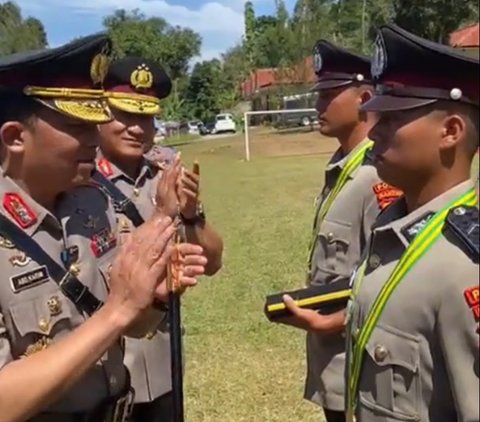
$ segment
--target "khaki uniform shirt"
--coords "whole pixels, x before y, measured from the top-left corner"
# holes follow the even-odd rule
[[[446,226],[442,235],[407,274],[391,295],[367,344],[359,381],[359,396],[357,408],[357,422],[413,421],[430,422],[456,421],[461,422],[479,421],[479,339],[478,332],[479,298],[479,265],[462,249],[460,239]],[[474,185],[470,182],[466,182],[443,194],[410,214],[406,214],[405,204],[403,200],[394,204],[380,216],[372,235],[365,276],[358,287],[358,293],[354,302],[349,333],[355,338],[381,288],[385,284],[406,248],[431,216]]]
[[[374,167],[367,161],[350,175],[351,176],[331,206],[323,221],[318,224],[309,277],[310,284],[321,285],[333,283],[350,277],[358,263],[369,236],[371,226],[382,208],[398,197],[398,191],[381,182]],[[305,391],[305,398],[328,409],[340,411],[344,410],[344,386],[345,340],[343,334],[323,335],[307,333],[307,375]],[[325,185],[317,201],[324,201],[335,184],[342,170],[348,161],[364,144],[363,142],[347,156],[342,157],[340,150],[335,153],[326,169]]]
[[[163,321],[157,331],[143,339],[126,339],[125,363],[130,372],[132,385],[135,390],[135,403],[149,402],[171,391],[170,340],[167,321]],[[150,218],[154,210],[154,203],[158,179],[162,173],[147,161],[143,165],[137,179],[133,180],[125,174],[117,167],[103,157],[99,157],[97,164],[98,170],[113,183],[127,197],[132,200],[144,220]],[[117,214],[121,240],[129,235],[135,228],[131,221],[123,214]]]
[[[106,211],[109,203],[96,188],[84,188],[81,195],[69,194],[60,199],[54,215],[36,202],[8,177],[0,173],[0,212],[18,225],[22,220],[26,223],[23,231],[31,237],[60,265],[65,268],[61,257],[66,251],[70,251],[70,258],[77,271],[77,277],[100,300],[105,301],[107,297],[106,279],[99,269],[90,251],[96,250],[100,260],[111,260],[115,247],[115,221],[108,218]],[[41,262],[37,262],[20,251],[0,233],[0,331],[0,369],[11,362],[39,351],[62,338],[86,321],[88,316],[80,312],[70,300],[65,297],[55,281],[49,277],[48,270]],[[120,344],[111,347],[95,366],[91,368],[75,386],[46,411],[71,413],[92,410],[104,400],[119,394],[125,387],[126,377],[122,349]]]

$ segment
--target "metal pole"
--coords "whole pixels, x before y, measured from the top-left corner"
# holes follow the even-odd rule
[[[183,382],[183,376],[181,318],[181,308],[180,295],[177,290],[179,281],[179,273],[180,257],[176,247],[172,254],[171,260],[168,266],[167,279],[167,285],[169,292],[169,304],[168,308],[170,341],[171,361],[171,372],[173,407],[173,422],[184,422],[184,405]],[[179,232],[175,236],[175,247],[179,241]]]
[[[245,138],[245,153],[246,161],[250,161],[250,152],[249,135],[249,131],[248,112],[247,112],[245,113],[244,114],[244,118]]]
[[[184,422],[184,405],[183,382],[183,370],[181,330],[181,312],[180,299],[177,293],[170,292],[169,297],[169,320],[171,359],[171,373],[173,400],[173,422]]]

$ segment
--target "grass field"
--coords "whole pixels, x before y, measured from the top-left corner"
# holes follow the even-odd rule
[[[184,300],[184,312],[186,355],[186,384],[185,388],[187,421],[195,422],[323,422],[320,409],[302,399],[305,372],[304,345],[304,334],[294,329],[269,323],[263,315],[263,302],[266,294],[289,288],[297,288],[303,285],[307,242],[313,210],[313,200],[323,182],[323,171],[328,155],[336,145],[333,141],[321,139],[316,132],[273,137],[266,134],[255,136],[252,145],[252,161],[247,163],[242,160],[243,145],[241,136],[209,141],[199,141],[179,147],[186,164],[199,158],[202,177],[202,194],[208,218],[223,235],[225,244],[224,269],[212,279],[205,278],[200,286],[188,293]]]

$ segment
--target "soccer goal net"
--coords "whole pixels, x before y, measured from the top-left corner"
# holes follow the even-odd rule
[[[278,128],[285,127],[303,127],[312,126],[317,120],[317,111],[313,108],[301,108],[297,109],[270,110],[250,111],[244,113],[244,135],[245,157],[246,162],[251,160],[251,144],[252,126],[252,116],[271,116],[273,126]]]

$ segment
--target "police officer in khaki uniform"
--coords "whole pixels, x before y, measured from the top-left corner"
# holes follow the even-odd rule
[[[112,63],[104,84],[108,101],[114,117],[112,122],[100,126],[101,146],[97,163],[98,171],[93,177],[117,203],[128,201],[132,208],[117,209],[121,237],[126,239],[136,226],[136,211],[143,220],[149,218],[155,209],[155,203],[166,205],[174,215],[177,211],[177,200],[180,205],[179,209],[183,224],[183,231],[187,241],[202,246],[207,259],[206,274],[211,276],[220,269],[223,245],[221,239],[206,220],[198,201],[199,185],[199,176],[185,169],[181,173],[178,195],[171,196],[167,191],[156,192],[162,173],[157,163],[145,159],[144,151],[150,149],[154,138],[154,116],[161,112],[159,101],[170,93],[172,83],[163,68],[154,62],[135,57],[127,57]],[[142,340],[128,339],[126,343],[125,363],[130,370],[132,385],[135,390],[135,404],[132,416],[132,421],[171,421],[173,417],[170,352],[170,337],[167,324],[163,324],[147,338]],[[178,160],[171,164],[177,168],[180,164]]]
[[[323,40],[316,43],[314,59],[319,83],[313,88],[318,94],[317,108],[319,115],[320,131],[324,136],[335,137],[339,140],[340,145],[327,166],[325,174],[325,185],[317,200],[316,211],[308,263],[309,274],[308,283],[312,285],[325,285],[348,279],[358,262],[369,235],[371,226],[381,210],[400,194],[397,190],[381,182],[368,156],[368,152],[372,145],[367,136],[375,121],[375,115],[359,111],[360,105],[370,99],[373,94],[370,79],[370,60],[352,53]],[[344,374],[345,342],[343,333],[344,321],[343,312],[328,316],[323,316],[315,311],[299,309],[290,298],[286,298],[286,303],[294,316],[286,322],[307,330],[307,357],[308,369],[305,392],[305,398],[322,406],[328,422],[344,421]]]
[[[165,271],[171,249],[169,243],[175,231],[171,218],[159,212],[138,230],[112,261],[117,238],[114,214],[108,212],[110,202],[94,187],[84,187],[69,194],[80,165],[90,165],[93,170],[98,137],[96,125],[112,119],[101,90],[91,88],[103,79],[109,59],[101,53],[110,46],[106,35],[94,35],[52,50],[41,50],[4,57],[0,62],[0,136],[3,151],[0,172],[0,355],[0,412],[2,421],[66,422],[83,421],[125,421],[132,401],[128,373],[123,365],[122,335],[144,336],[162,314],[151,306],[167,299],[166,282],[159,282]],[[183,286],[195,284],[194,277],[202,272],[205,261],[198,246],[185,244],[180,248],[185,260]],[[110,261],[110,271],[101,272],[94,257]]]
[[[471,422],[480,420],[479,407],[479,215],[474,184],[470,179],[471,163],[478,145],[479,133],[479,59],[465,57],[450,48],[424,40],[393,25],[386,25],[379,29],[372,71],[377,81],[375,97],[363,106],[364,110],[380,112],[381,118],[371,133],[378,173],[385,181],[402,189],[405,195],[382,213],[375,224],[368,248],[368,255],[354,278],[354,296],[348,312],[349,323],[347,373],[349,421],[370,422],[415,421],[429,422],[446,421]]]

